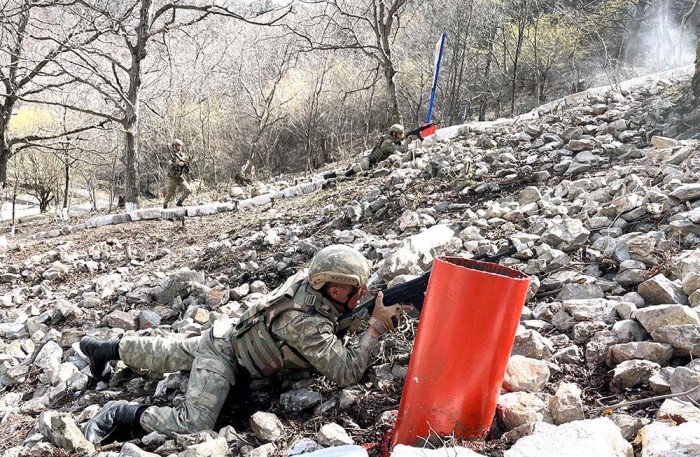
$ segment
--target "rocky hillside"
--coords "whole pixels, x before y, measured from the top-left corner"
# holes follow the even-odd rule
[[[307,262],[319,248],[335,242],[354,246],[374,262],[375,286],[395,283],[428,270],[435,256],[494,254],[513,240],[535,246],[501,262],[532,276],[531,288],[514,344],[491,432],[483,441],[469,442],[447,438],[426,447],[456,446],[461,455],[518,456],[633,456],[700,455],[700,350],[700,183],[700,141],[666,139],[664,132],[673,131],[674,111],[682,81],[655,79],[630,88],[592,92],[567,103],[553,104],[523,119],[463,126],[454,137],[426,142],[403,157],[393,156],[373,170],[351,177],[269,183],[233,191],[229,202],[177,210],[152,209],[130,214],[104,216],[70,227],[58,227],[0,248],[0,450],[5,456],[42,455],[162,456],[289,455],[356,443],[360,448],[338,448],[337,452],[386,455],[415,333],[417,315],[406,316],[398,330],[385,339],[379,359],[358,385],[340,390],[322,377],[238,383],[214,431],[168,437],[153,433],[139,440],[127,436],[98,448],[85,440],[78,428],[109,400],[124,399],[159,405],[181,402],[187,385],[187,373],[160,375],[134,371],[119,362],[109,385],[92,379],[77,342],[85,334],[109,339],[126,334],[189,336],[198,334],[220,317],[236,317]],[[394,455],[416,455],[404,447]]]

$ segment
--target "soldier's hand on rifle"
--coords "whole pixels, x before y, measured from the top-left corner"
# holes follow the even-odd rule
[[[398,322],[398,317],[403,314],[404,310],[411,309],[410,305],[395,304],[390,306],[384,306],[383,301],[383,293],[379,292],[376,298],[374,310],[369,321],[370,330],[374,336],[378,337],[391,330],[395,327],[394,317]]]

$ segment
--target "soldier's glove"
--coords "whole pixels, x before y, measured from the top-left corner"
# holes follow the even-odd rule
[[[404,306],[397,304],[389,306],[384,306],[383,301],[383,293],[379,292],[376,298],[374,310],[369,321],[369,324],[380,336],[391,330],[395,327],[394,317],[395,318],[398,323],[398,318],[403,312]]]

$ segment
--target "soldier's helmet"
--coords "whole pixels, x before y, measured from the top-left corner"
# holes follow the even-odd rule
[[[352,285],[356,287],[362,287],[367,283],[370,273],[370,262],[359,252],[347,246],[341,245],[331,245],[319,251],[312,260],[308,272],[308,279],[311,286],[314,290],[319,290],[328,282]]]
[[[394,133],[398,133],[399,138],[403,138],[404,134],[404,129],[403,125],[399,124],[395,124],[390,127],[389,132],[390,134]]]
[[[179,145],[181,147],[185,146],[184,145],[183,141],[179,139],[175,139],[172,141],[172,145]]]

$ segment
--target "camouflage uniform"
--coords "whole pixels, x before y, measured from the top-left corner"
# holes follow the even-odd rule
[[[407,146],[400,144],[402,139],[396,139],[389,136],[383,136],[371,152],[365,159],[365,165],[367,165],[367,159],[370,167],[384,160],[393,154],[400,153],[405,153],[407,150]]]
[[[231,320],[218,321],[199,337],[180,341],[161,338],[125,337],[119,342],[119,352],[123,361],[128,365],[163,373],[185,370],[191,370],[185,402],[176,407],[148,407],[141,417],[140,423],[147,432],[157,431],[164,433],[189,433],[212,428],[239,370],[246,370],[242,361],[247,357],[256,358],[257,347],[246,355],[237,336],[241,323],[258,314],[259,309],[254,307],[243,315],[238,326],[234,327]],[[338,311],[321,293],[313,288],[302,272],[271,293],[267,300],[259,306],[263,308],[272,301],[285,310],[270,317],[269,330],[283,357],[274,374],[282,374],[293,370],[313,368],[340,386],[348,386],[358,382],[378,351],[379,342],[367,332],[354,336],[346,346],[336,335]],[[254,377],[273,373],[249,373]]]
[[[173,155],[167,166],[168,183],[167,184],[164,205],[167,205],[175,195],[180,188],[182,194],[178,201],[181,202],[187,198],[191,192],[191,188],[186,178],[182,172],[182,168],[179,164],[180,160]],[[181,154],[180,157],[186,164],[188,162],[188,158]]]

